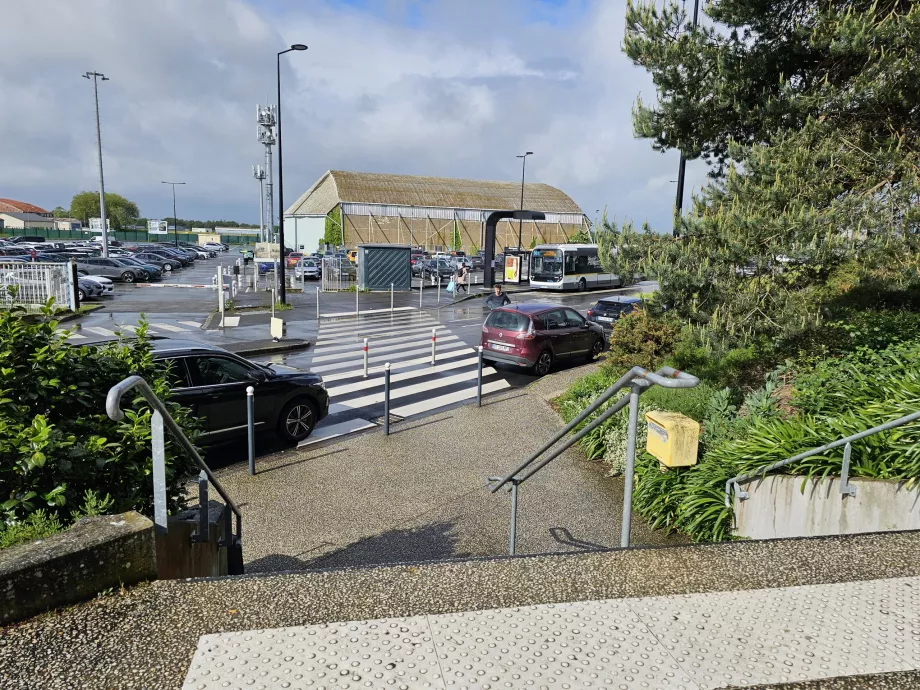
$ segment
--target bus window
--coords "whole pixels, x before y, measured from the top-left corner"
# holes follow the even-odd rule
[[[551,278],[561,278],[562,272],[561,252],[554,250],[535,250],[532,252],[531,265],[531,277],[535,280],[545,280]]]
[[[568,277],[577,273],[576,266],[576,261],[577,257],[573,254],[567,253],[565,255],[565,273]]]
[[[588,257],[588,265],[589,267],[588,272],[593,273],[603,273],[604,269],[603,268],[599,258],[596,254]]]

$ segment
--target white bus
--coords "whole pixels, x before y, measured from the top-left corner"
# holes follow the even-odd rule
[[[583,291],[588,289],[607,287],[620,287],[624,283],[617,275],[605,272],[598,257],[598,248],[596,244],[545,244],[536,246],[531,252],[530,267],[530,286],[534,288]]]

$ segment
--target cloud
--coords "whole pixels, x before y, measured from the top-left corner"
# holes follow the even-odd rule
[[[262,150],[255,140],[255,104],[275,99],[275,51],[293,42],[307,42],[310,51],[282,56],[286,203],[290,203],[328,168],[496,179],[519,179],[520,169],[515,154],[532,149],[527,177],[563,188],[593,218],[595,208],[607,208],[610,216],[648,220],[665,230],[670,222],[678,155],[656,153],[632,136],[630,109],[637,93],[654,94],[649,77],[621,55],[625,2],[597,0],[425,0],[338,2],[331,0],[158,0],[32,0],[28,3],[4,2],[5,41],[0,56],[0,84],[6,105],[0,112],[3,164],[0,168],[0,194],[49,206],[66,204],[74,192],[96,187],[95,141],[92,86],[79,75],[94,68],[112,79],[99,85],[107,188],[135,199],[146,216],[171,215],[171,196],[160,180],[181,180],[179,216],[257,219],[257,183],[250,177],[250,165],[261,162]],[[702,183],[702,172],[691,165],[690,185]]]

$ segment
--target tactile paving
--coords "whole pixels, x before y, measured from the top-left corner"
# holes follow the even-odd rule
[[[527,607],[207,635],[201,638],[183,689],[188,690],[334,688],[344,690],[371,688],[496,690],[510,688],[709,689],[806,680],[920,668],[920,578],[894,579],[770,589],[538,605]]]

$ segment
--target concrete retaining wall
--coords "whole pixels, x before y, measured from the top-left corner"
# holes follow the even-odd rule
[[[0,625],[38,614],[51,609],[72,604],[91,597],[106,589],[156,578],[153,522],[138,513],[131,511],[120,515],[85,518],[66,531],[35,542],[0,550]]]
[[[751,497],[744,501],[735,498],[736,535],[754,539],[821,536],[887,531],[920,529],[920,492],[915,488],[907,491],[901,483],[881,480],[851,479],[850,483],[856,487],[856,495],[844,497],[839,492],[839,477],[822,480],[808,480],[802,492],[803,477],[772,475],[745,487]]]

